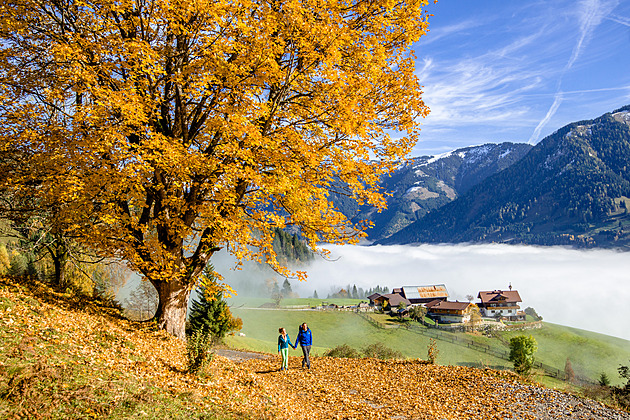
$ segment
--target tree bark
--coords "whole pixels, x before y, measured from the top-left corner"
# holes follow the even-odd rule
[[[180,280],[174,280],[168,281],[151,281],[158,293],[159,298],[158,303],[158,307],[155,316],[158,328],[164,330],[182,340],[186,340],[185,328],[188,304],[193,282],[188,283]]]
[[[64,252],[60,255],[51,253],[52,258],[54,267],[54,285],[60,288],[66,287],[66,280],[65,276],[66,272],[67,258]]]

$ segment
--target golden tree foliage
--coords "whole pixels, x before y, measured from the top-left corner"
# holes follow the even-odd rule
[[[186,0],[9,0],[0,5],[0,149],[3,173],[2,186],[10,186],[15,197],[28,196],[43,206],[54,204],[66,229],[92,247],[125,260],[154,284],[159,294],[158,325],[182,338],[186,305],[194,282],[216,250],[225,247],[237,257],[264,260],[279,270],[272,247],[273,227],[298,226],[315,250],[317,241],[336,243],[356,240],[357,233],[327,199],[330,190],[344,184],[344,192],[362,203],[383,207],[383,198],[375,189],[376,179],[409,151],[417,139],[417,118],[427,113],[414,72],[414,58],[408,47],[427,31],[426,0],[308,0],[262,1]],[[388,130],[403,132],[403,138],[390,138]]]

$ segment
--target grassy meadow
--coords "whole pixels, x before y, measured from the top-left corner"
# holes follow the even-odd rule
[[[352,312],[337,311],[283,310],[255,308],[270,300],[264,299],[231,301],[233,314],[243,319],[243,336],[229,336],[226,343],[233,347],[273,353],[277,352],[278,327],[285,327],[290,337],[294,341],[299,325],[303,322],[309,323],[314,339],[313,354],[320,355],[328,349],[343,344],[359,349],[372,343],[379,342],[402,353],[405,357],[426,359],[430,338],[407,328],[379,328]],[[538,341],[538,351],[535,356],[536,360],[564,371],[567,358],[569,358],[575,374],[596,381],[602,372],[606,373],[613,383],[621,383],[617,370],[620,364],[630,364],[630,341],[583,330],[547,323],[540,329],[499,333],[503,340],[487,337],[480,334],[459,333],[479,343],[506,351],[505,341],[516,335],[531,335]],[[509,361],[444,340],[436,340],[439,352],[438,363],[445,365],[458,365],[504,369],[513,367]],[[281,301],[283,306],[313,305],[312,299],[289,299]],[[388,316],[372,314],[377,320],[395,326],[396,322],[392,320],[388,322]],[[292,353],[299,355],[299,350]],[[551,382],[545,378],[544,383]],[[321,303],[322,299],[314,302]]]
[[[426,359],[429,342],[428,337],[406,329],[384,329],[378,328],[352,312],[332,311],[310,311],[247,309],[233,309],[234,314],[243,319],[243,331],[245,337],[233,336],[227,337],[227,344],[234,347],[272,353],[277,352],[278,327],[286,328],[290,338],[294,341],[300,324],[305,321],[312,330],[314,342],[312,352],[316,355],[322,355],[325,350],[344,344],[359,349],[373,343],[380,342],[393,349],[400,351],[405,357]],[[505,368],[509,366],[508,362],[487,354],[478,352],[464,347],[438,342],[439,355],[438,362],[445,365],[463,365],[481,367]],[[299,350],[293,351],[295,355],[300,355]]]
[[[526,331],[525,334],[532,335],[538,343],[537,360],[560,369],[564,369],[568,357],[575,374],[597,380],[601,373],[606,373],[614,384],[622,384],[616,369],[621,365],[630,365],[630,341],[598,333],[545,322],[542,329]],[[506,339],[516,335],[523,334],[523,332],[505,332],[501,335]]]

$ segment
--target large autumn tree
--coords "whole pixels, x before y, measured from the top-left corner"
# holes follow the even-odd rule
[[[355,240],[357,231],[326,199],[335,185],[360,202],[382,207],[384,200],[374,187],[379,176],[408,152],[417,139],[417,118],[427,113],[414,72],[414,59],[409,46],[426,32],[425,0],[47,0],[7,0],[0,5],[0,157],[4,165],[1,182],[16,194],[30,197],[44,208],[54,204],[67,232],[105,255],[122,258],[154,284],[159,294],[158,326],[179,337],[183,337],[189,293],[215,251],[225,248],[238,257],[264,260],[279,270],[272,247],[274,228],[296,225],[315,250],[317,242],[341,243]]]

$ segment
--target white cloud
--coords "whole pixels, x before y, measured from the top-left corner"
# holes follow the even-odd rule
[[[481,20],[477,19],[468,19],[457,23],[441,27],[434,30],[430,24],[429,27],[429,34],[428,34],[421,38],[419,44],[425,46],[441,40],[448,37],[465,32],[478,27],[483,24]]]
[[[625,17],[613,15],[609,15],[611,16],[607,16],[607,20],[608,19],[617,23],[621,24],[625,26],[630,27],[630,19]]]
[[[604,36],[611,36],[610,27],[594,36],[600,25],[607,20],[614,21],[626,26],[630,25],[630,20],[621,16],[617,0],[584,0],[577,2],[564,1],[525,6],[508,3],[501,6],[500,14],[491,19],[481,14],[467,15],[466,20],[436,28],[418,44],[417,55],[425,59],[418,62],[417,76],[424,87],[423,100],[432,111],[423,121],[423,137],[432,148],[440,140],[464,146],[471,135],[474,141],[503,141],[508,140],[538,142],[549,124],[554,123],[554,128],[576,119],[596,116],[573,111],[585,102],[601,102],[598,92],[618,92],[608,101],[615,107],[622,106],[628,78],[598,78],[585,73],[601,60],[610,57],[612,45],[601,45]],[[452,126],[459,131],[449,136],[442,136],[433,130]],[[606,83],[622,85],[601,88]],[[583,95],[578,102],[574,95]],[[567,80],[567,86],[563,86],[563,79]]]
[[[530,110],[526,105],[519,103],[522,94],[532,91],[542,83],[542,70],[525,68],[521,63],[502,63],[489,59],[488,54],[482,56],[470,58],[452,63],[437,63],[432,59],[425,60],[424,65],[417,75],[424,86],[424,101],[432,111],[425,120],[426,125],[464,125],[491,122],[495,123],[518,124],[522,122]]]
[[[309,277],[307,282],[293,285],[293,289],[310,296],[316,289],[321,298],[335,286],[356,285],[365,289],[378,285],[392,287],[446,283],[452,300],[464,300],[467,294],[477,295],[480,290],[506,289],[510,283],[519,291],[523,300],[523,307],[533,306],[547,321],[630,339],[630,332],[625,321],[630,318],[630,286],[627,275],[630,270],[630,260],[627,253],[604,250],[581,251],[557,247],[512,246],[492,244],[471,246],[461,245],[383,246],[366,247],[354,246],[329,246],[334,262],[318,261],[308,268]],[[587,308],[606,308],[606,323],[590,314]]]
[[[540,140],[540,135],[542,130],[551,119],[557,111],[564,97],[561,87],[564,75],[571,69],[582,53],[583,50],[590,39],[597,26],[601,23],[604,18],[612,12],[619,2],[615,1],[586,0],[582,0],[577,10],[577,15],[579,23],[578,39],[573,49],[570,57],[558,80],[558,87],[554,96],[554,101],[544,117],[537,125],[529,139],[529,144],[534,144]]]

